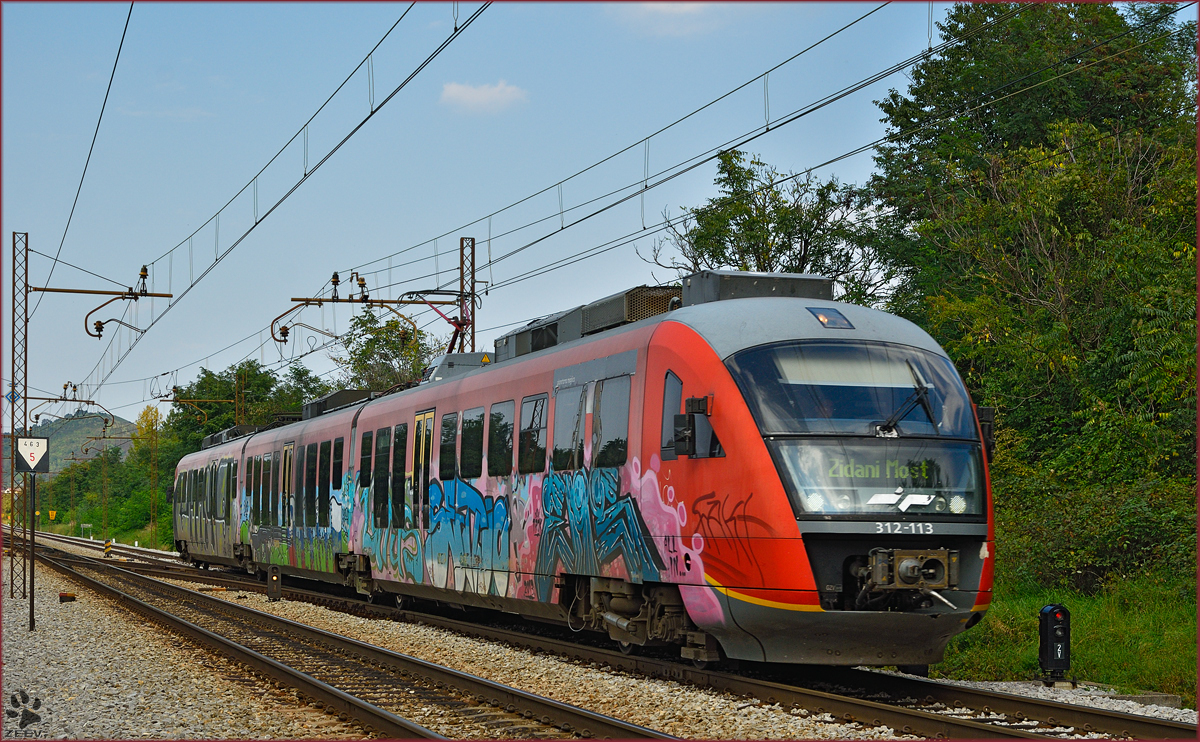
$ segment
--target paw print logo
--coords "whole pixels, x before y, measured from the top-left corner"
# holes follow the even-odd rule
[[[31,704],[30,697],[23,689],[11,695],[10,702],[12,708],[7,709],[5,715],[12,719],[19,719],[19,728],[24,729],[30,725],[41,721],[41,717],[36,711],[40,709],[42,705],[39,698],[33,698]]]

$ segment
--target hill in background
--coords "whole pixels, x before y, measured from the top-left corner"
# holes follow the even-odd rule
[[[100,437],[103,426],[103,419],[94,413],[81,409],[74,413],[61,419],[45,420],[30,428],[30,435],[36,437],[47,437],[51,440],[49,449],[51,477],[60,472],[68,465],[74,463],[67,457],[92,458],[99,450],[102,442],[89,440],[89,437]],[[117,416],[114,425],[107,433],[111,436],[130,436],[136,434],[136,425]],[[131,448],[133,440],[111,440],[108,447],[117,446],[126,452]],[[10,460],[10,439],[5,437],[3,443],[3,455],[6,469]],[[91,450],[86,454],[82,453],[85,446],[90,446]]]

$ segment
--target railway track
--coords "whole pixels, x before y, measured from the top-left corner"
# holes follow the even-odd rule
[[[762,666],[742,674],[694,668],[669,658],[626,655],[616,651],[557,638],[468,622],[435,614],[384,607],[301,587],[289,579],[284,586],[285,597],[372,617],[421,622],[473,636],[498,641],[654,677],[670,679],[835,716],[840,720],[893,727],[898,731],[930,737],[1013,738],[1043,738],[1074,733],[1138,739],[1196,738],[1197,727],[1179,722],[1016,695],[838,667],[803,668]],[[193,569],[189,567],[129,564],[124,566],[155,576],[208,583],[235,589],[264,592],[264,585],[247,574]]]
[[[674,737],[609,717],[263,613],[142,576],[100,560],[61,553],[41,553],[38,558],[53,569],[190,638],[250,667],[254,672],[294,688],[323,706],[387,737],[440,739],[478,736],[481,727],[493,738],[579,738],[670,739]],[[438,719],[436,732],[404,716],[417,713]]]

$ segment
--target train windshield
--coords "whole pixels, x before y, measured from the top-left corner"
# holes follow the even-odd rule
[[[770,439],[768,444],[797,513],[802,516],[868,516],[904,519],[909,516],[983,517],[986,508],[979,444],[928,439],[887,439],[792,437]]]
[[[727,361],[764,435],[817,434],[877,435],[880,427],[897,437],[930,436],[978,440],[967,394],[952,364],[944,357],[912,347],[873,342],[835,341],[794,341],[747,349]]]

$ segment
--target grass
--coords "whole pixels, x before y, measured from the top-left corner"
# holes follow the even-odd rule
[[[1081,680],[1115,686],[1120,692],[1131,693],[1148,691],[1180,695],[1186,707],[1196,708],[1197,649],[1196,583],[1194,575],[1176,576],[1149,576],[1112,582],[1091,596],[1067,589],[1015,585],[998,578],[992,606],[982,623],[951,641],[943,662],[931,668],[932,676],[977,680],[1031,680],[1040,676],[1038,661],[1038,613],[1045,604],[1062,603],[1071,611],[1072,651],[1072,674]]]

